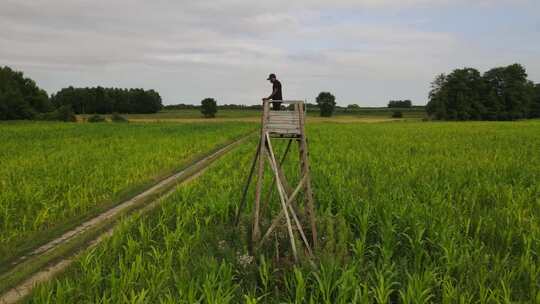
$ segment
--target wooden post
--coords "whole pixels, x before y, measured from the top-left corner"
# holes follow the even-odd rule
[[[269,151],[268,156],[270,159],[270,163],[275,175],[276,179],[276,183],[286,221],[290,239],[292,250],[296,262],[298,260],[296,247],[294,235],[292,230],[292,226],[288,210],[286,200],[287,202],[287,196],[284,188],[280,178],[280,175],[277,168],[277,163],[274,156],[273,151],[269,137],[268,133],[266,133],[266,139],[269,146]]]
[[[254,248],[256,244],[259,239],[260,233],[259,218],[260,220],[260,205],[264,175],[265,150],[264,148],[266,144],[265,127],[265,122],[269,109],[268,110],[269,104],[266,100],[263,104],[263,115],[261,125],[261,135],[260,140],[258,158],[259,156],[258,164],[257,179],[257,183],[255,197],[255,204],[253,212],[252,248]]]
[[[307,206],[308,216],[310,220],[311,228],[312,240],[314,249],[317,249],[318,245],[317,240],[318,239],[317,234],[316,221],[312,188],[311,187],[310,172],[308,158],[308,152],[307,141],[305,136],[305,132],[304,109],[302,102],[301,104],[298,104],[300,128],[302,135],[300,141],[300,145],[301,173],[307,177],[305,185],[305,194],[307,201]]]

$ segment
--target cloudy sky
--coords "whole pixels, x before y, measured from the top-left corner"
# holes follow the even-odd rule
[[[425,104],[430,83],[436,74],[467,66],[484,71],[492,67],[519,62],[527,68],[531,80],[540,82],[540,0],[281,0],[265,1],[243,0],[155,0],[151,1],[113,0],[0,0],[0,63],[23,71],[51,94],[65,86],[101,86],[154,88],[160,93],[165,104],[184,103],[197,103],[205,97],[215,97],[219,103],[255,104],[271,90],[265,79],[270,72],[275,72],[284,85],[284,98],[313,100],[319,91],[332,91],[341,105],[355,103],[365,106],[385,105],[390,99],[412,99],[415,104]]]

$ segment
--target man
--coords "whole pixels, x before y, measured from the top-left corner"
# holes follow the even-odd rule
[[[281,83],[277,80],[276,75],[272,73],[272,75],[271,73],[267,79],[268,80],[272,83],[272,85],[273,89],[271,94],[269,97],[263,98],[263,101],[268,100],[279,101],[283,100],[282,95],[282,88]],[[281,108],[281,102],[272,102],[272,110],[280,110]]]

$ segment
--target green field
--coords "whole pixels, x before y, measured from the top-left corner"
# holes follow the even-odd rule
[[[219,109],[216,115],[216,119],[204,119],[200,111],[196,109],[168,110],[166,109],[154,114],[124,114],[123,116],[132,121],[177,121],[220,122],[224,120],[247,121],[259,122],[261,110],[244,109],[240,110],[234,109]],[[399,109],[392,109],[383,107],[377,108],[360,108],[352,110],[337,109],[333,114],[337,117],[348,117],[354,119],[374,119],[390,118],[395,111],[403,112],[403,119],[414,119],[418,120],[424,118],[426,114],[423,107],[418,107]],[[308,111],[308,112],[308,118],[317,121],[321,118],[319,111],[313,110]],[[79,115],[79,119],[83,120],[87,119],[90,115]],[[110,119],[110,115],[102,115]]]
[[[79,124],[53,123],[18,123],[0,123],[0,165],[0,264],[27,249],[54,236],[63,230],[78,223],[83,219],[115,204],[120,199],[136,192],[156,180],[181,168],[198,157],[237,137],[255,129],[255,125],[241,122],[200,125],[186,124]]]
[[[40,286],[29,299],[31,303],[384,303],[538,303],[540,299],[540,225],[540,121],[501,123],[439,123],[401,122],[370,124],[311,124],[308,128],[313,186],[315,193],[321,247],[313,266],[306,262],[295,266],[287,260],[277,260],[271,247],[251,258],[247,251],[250,210],[245,210],[239,230],[232,225],[234,215],[255,146],[255,140],[231,152],[193,182],[180,188],[149,216],[124,221],[112,237],[83,256],[58,280]]]

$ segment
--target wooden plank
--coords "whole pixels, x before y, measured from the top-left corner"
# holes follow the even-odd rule
[[[272,120],[295,120],[299,121],[300,119],[299,117],[295,116],[288,116],[282,115],[284,116],[268,116],[268,117],[267,121]]]
[[[267,123],[266,126],[268,128],[276,128],[293,129],[300,129],[301,127],[300,125],[292,123]]]
[[[289,118],[281,118],[273,117],[269,119],[268,118],[267,122],[290,122],[298,124],[300,123],[300,121],[299,119]]]
[[[267,129],[268,128],[287,128],[300,129],[300,125],[296,123],[282,122],[270,122],[266,124]]]
[[[265,121],[278,120],[294,120],[299,121],[299,118],[297,117],[281,116],[269,116],[267,120]]]
[[[298,130],[286,129],[272,129],[267,131],[270,133],[281,134],[288,134],[301,135],[299,131]]]
[[[300,135],[300,132],[296,130],[269,130],[269,133],[275,134],[286,135]]]
[[[299,120],[299,117],[296,115],[269,115],[268,118],[269,120],[276,119],[284,119]]]
[[[266,130],[291,130],[300,133],[301,131],[301,129],[294,125],[267,125],[266,128]]]
[[[283,116],[271,116],[269,117],[268,117],[267,121],[280,120],[288,120],[299,121],[301,120],[297,117]]]
[[[299,117],[298,112],[294,111],[270,111],[269,116],[282,116]]]
[[[300,127],[300,124],[295,123],[279,122],[270,121],[265,125],[290,125],[295,127],[296,128]]]
[[[283,123],[283,124],[274,123],[270,123],[266,125],[267,129],[296,129],[300,130],[299,126],[295,124],[287,124]]]

